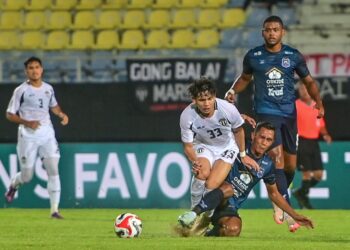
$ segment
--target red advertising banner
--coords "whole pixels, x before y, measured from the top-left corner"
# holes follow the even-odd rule
[[[311,74],[315,77],[319,77],[340,76],[350,76],[350,53],[346,53],[342,54],[343,53],[331,54],[325,53],[323,54],[310,54],[305,56]]]

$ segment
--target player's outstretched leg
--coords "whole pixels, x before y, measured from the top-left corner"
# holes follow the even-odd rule
[[[274,212],[273,215],[274,220],[276,223],[277,224],[282,224],[284,221],[284,211],[277,206],[273,201],[272,203]]]
[[[300,226],[289,214],[285,213],[284,214],[284,218],[287,223],[289,231],[293,233],[297,231]]]
[[[208,229],[210,224],[211,218],[210,216],[211,212],[206,212],[201,214],[200,214],[193,224],[189,232],[190,235],[193,236],[200,236],[205,234]]]
[[[178,222],[182,225],[180,226],[190,228],[194,223],[197,217],[197,214],[193,211],[187,211],[178,217]]]
[[[8,190],[5,194],[5,198],[7,203],[11,203],[13,201],[15,194],[17,190],[18,189],[13,188],[11,184]]]

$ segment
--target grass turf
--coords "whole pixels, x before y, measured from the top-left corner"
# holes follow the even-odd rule
[[[49,219],[49,209],[0,209],[0,249],[85,249],[172,249],[224,249],[228,248],[235,249],[309,249],[350,249],[350,211],[344,210],[315,210],[301,211],[306,215],[313,219],[315,224],[315,229],[311,230],[301,228],[295,233],[290,233],[285,225],[276,225],[272,219],[272,210],[249,210],[241,209],[240,214],[244,223],[240,238],[209,238],[203,237],[181,238],[173,233],[173,228],[176,224],[177,217],[185,210],[172,209],[63,209],[62,214],[66,219],[60,220]],[[143,231],[140,238],[128,239],[121,239],[116,237],[113,230],[114,219],[118,213],[129,212],[135,213],[141,217],[143,222]]]

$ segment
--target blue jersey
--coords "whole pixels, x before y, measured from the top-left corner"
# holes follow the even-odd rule
[[[260,167],[260,171],[250,170],[242,163],[240,157],[237,158],[234,163],[229,174],[225,181],[232,185],[235,190],[234,196],[228,199],[229,206],[230,206],[236,210],[240,208],[242,203],[246,200],[252,188],[262,179],[263,179],[265,183],[272,185],[275,184],[275,176],[274,172],[275,168],[272,160],[266,153],[260,158],[255,158],[248,149],[247,154],[251,157],[258,163]]]
[[[310,74],[305,60],[299,51],[289,46],[283,44],[281,51],[274,53],[270,52],[262,45],[248,51],[244,58],[243,65],[243,73],[253,75],[253,81],[255,89],[254,100],[254,109],[257,114],[267,114],[288,117],[295,117],[296,113],[295,102],[295,91],[294,86],[296,82],[294,78],[296,72],[301,79]]]

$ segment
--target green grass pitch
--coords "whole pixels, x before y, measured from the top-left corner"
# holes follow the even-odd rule
[[[285,225],[276,225],[272,219],[272,210],[268,209],[260,210],[249,210],[241,209],[240,214],[243,220],[243,228],[240,238],[211,238],[202,237],[182,238],[174,234],[172,228],[176,223],[177,217],[185,210],[175,209],[62,209],[65,220],[57,220],[49,219],[49,209],[12,209],[0,209],[0,249],[4,250],[23,249],[62,249],[66,250],[75,249],[153,249],[201,249],[284,249],[350,249],[350,211],[344,210],[315,210],[301,211],[306,215],[313,219],[315,224],[315,229],[311,230],[301,228],[295,233],[290,233]],[[143,231],[140,238],[126,239],[117,238],[113,230],[115,216],[123,212],[132,212],[140,216],[143,222]]]

